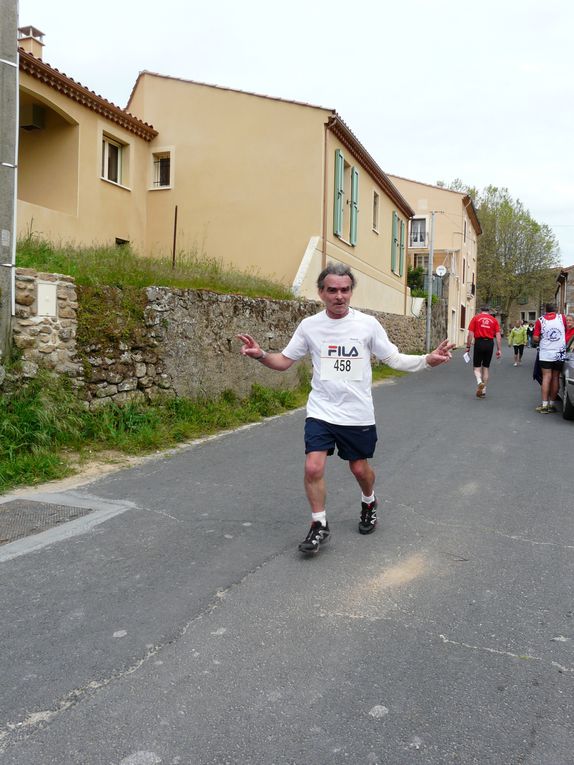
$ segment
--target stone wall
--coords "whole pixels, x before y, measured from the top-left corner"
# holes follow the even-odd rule
[[[319,311],[321,303],[301,300],[283,301],[227,295],[199,290],[185,290],[157,287],[147,288],[143,322],[131,339],[117,342],[95,339],[88,345],[82,345],[77,338],[78,295],[72,278],[55,274],[41,274],[29,269],[17,269],[16,311],[13,327],[14,343],[21,353],[23,375],[32,377],[40,365],[72,377],[92,409],[108,403],[150,399],[159,394],[192,397],[213,397],[230,388],[240,395],[246,395],[254,382],[270,387],[292,387],[299,381],[298,364],[281,375],[239,355],[238,332],[253,335],[266,350],[279,351],[286,345],[294,329],[302,319]],[[425,314],[418,318],[368,311],[380,320],[392,340],[404,352],[424,352]],[[57,310],[55,316],[37,316],[39,282],[52,282],[57,288]]]

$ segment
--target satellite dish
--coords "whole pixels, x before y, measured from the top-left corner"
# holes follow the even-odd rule
[[[439,265],[436,269],[436,275],[442,278],[447,273],[447,269],[444,265]]]

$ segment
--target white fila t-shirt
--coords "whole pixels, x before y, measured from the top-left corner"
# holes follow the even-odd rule
[[[375,423],[374,410],[371,391],[372,375],[370,359],[372,355],[384,362],[392,358],[415,359],[412,372],[425,367],[425,357],[411,357],[398,354],[398,348],[389,340],[386,332],[375,317],[351,308],[345,318],[330,319],[325,310],[302,321],[282,353],[295,362],[310,353],[313,365],[312,388],[307,405],[307,416],[340,425],[370,425]]]

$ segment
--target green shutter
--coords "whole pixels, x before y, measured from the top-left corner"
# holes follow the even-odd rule
[[[404,271],[405,249],[405,222],[401,220],[400,224],[401,228],[400,233],[400,247],[399,270],[399,276],[403,276]]]
[[[398,217],[397,213],[393,211],[392,226],[391,256],[391,271],[394,273],[396,270],[397,248],[397,239]]]
[[[342,236],[343,224],[344,196],[344,156],[338,148],[335,153],[335,167],[334,204],[333,231],[336,236]]]
[[[350,223],[350,244],[355,245],[357,241],[358,217],[359,180],[359,172],[354,166],[351,171],[351,200]]]

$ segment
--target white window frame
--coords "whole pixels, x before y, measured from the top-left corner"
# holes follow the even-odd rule
[[[102,131],[101,138],[101,155],[100,176],[102,180],[117,186],[128,188],[127,182],[129,171],[129,151],[130,145],[105,131]],[[110,177],[109,172],[110,146],[118,150],[117,165],[117,179]]]
[[[410,220],[409,241],[409,247],[412,249],[421,249],[427,247],[427,239],[428,221],[426,216],[416,216]],[[414,236],[414,223],[424,222],[424,237],[422,243],[418,238],[415,243]]]
[[[122,175],[122,162],[123,146],[120,142],[116,141],[104,134],[102,137],[102,161],[101,176],[104,180],[121,185]],[[117,150],[117,164],[116,173],[117,177],[110,177],[110,149],[112,148]]]
[[[373,190],[373,212],[372,229],[375,233],[379,234],[380,208],[380,197],[379,193],[375,190]]]

